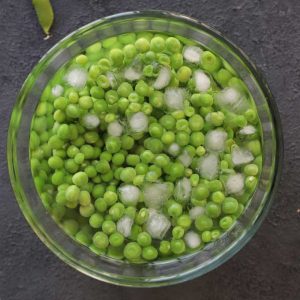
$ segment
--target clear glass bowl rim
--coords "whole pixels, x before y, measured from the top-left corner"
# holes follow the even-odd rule
[[[53,46],[40,60],[36,65],[25,81],[20,91],[17,102],[13,110],[8,133],[7,152],[8,165],[11,182],[14,191],[19,205],[25,217],[32,228],[46,246],[66,263],[85,274],[100,280],[120,285],[146,287],[168,285],[186,281],[204,274],[224,263],[242,248],[252,237],[255,233],[268,212],[270,206],[280,178],[283,153],[283,142],[279,115],[277,109],[276,104],[266,83],[254,65],[250,60],[240,49],[225,38],[222,34],[208,26],[192,18],[180,14],[164,11],[148,10],[150,11],[135,11],[122,13],[102,18],[86,25],[76,30]],[[80,34],[92,29],[102,24],[128,18],[152,18],[168,18],[205,31],[213,37],[217,38],[239,57],[254,76],[265,96],[271,113],[272,123],[275,129],[275,136],[276,142],[274,172],[268,195],[263,208],[250,228],[247,228],[244,233],[221,254],[205,265],[200,268],[194,268],[188,271],[167,276],[161,276],[150,278],[139,278],[134,277],[110,274],[104,271],[100,271],[96,273],[80,263],[75,261],[58,245],[53,244],[32,218],[28,210],[26,201],[26,197],[19,189],[20,181],[19,183],[17,168],[16,144],[14,139],[16,135],[16,127],[14,123],[13,115],[18,113],[18,103],[24,100],[24,95],[30,80],[30,75],[36,72],[48,57],[52,55],[59,49],[61,45],[76,38],[80,37]],[[175,259],[162,263],[164,264],[178,262],[181,260]]]

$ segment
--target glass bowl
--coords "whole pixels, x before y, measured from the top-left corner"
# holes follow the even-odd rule
[[[244,246],[255,233],[265,216],[269,208],[276,189],[281,167],[282,149],[282,140],[279,119],[275,103],[266,84],[258,74],[255,67],[241,51],[216,31],[201,23],[188,17],[169,12],[157,11],[134,11],[106,17],[91,23],[77,30],[62,40],[46,53],[28,76],[20,92],[11,116],[8,138],[7,155],[11,182],[20,207],[25,217],[37,235],[50,250],[66,263],[81,272],[96,279],[120,285],[142,287],[170,285],[188,280],[204,274],[225,262]],[[29,134],[32,117],[41,94],[48,81],[60,66],[94,42],[108,37],[127,32],[136,32],[148,30],[180,35],[194,40],[220,55],[227,60],[247,85],[255,101],[261,122],[263,142],[263,167],[258,186],[243,214],[229,231],[222,235],[220,239],[197,252],[168,260],[142,264],[135,264],[95,255],[86,247],[82,246],[66,235],[54,221],[44,207],[36,191],[30,168],[29,157]]]

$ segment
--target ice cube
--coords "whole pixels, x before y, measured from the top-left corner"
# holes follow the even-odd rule
[[[243,113],[249,108],[249,104],[245,96],[236,89],[231,87],[224,89],[215,95],[215,103],[221,107],[222,108],[234,113],[239,113],[237,114]]]
[[[52,88],[51,92],[54,97],[59,97],[63,94],[64,90],[63,86],[62,86],[58,84],[56,85]]]
[[[183,50],[183,55],[184,59],[188,61],[188,62],[195,63],[199,63],[202,55],[203,51],[202,49],[196,46],[185,46]]]
[[[124,185],[118,188],[120,199],[124,205],[129,206],[136,206],[140,197],[141,192],[140,191],[136,186],[132,185]]]
[[[255,133],[256,132],[256,128],[255,127],[251,125],[248,125],[244,127],[239,131],[239,134],[244,135],[251,135]]]
[[[125,215],[117,222],[117,231],[123,235],[125,237],[129,237],[131,233],[131,229],[133,224],[133,221],[129,216]]]
[[[132,81],[139,80],[142,76],[142,72],[138,71],[135,69],[131,67],[127,68],[126,68],[124,72],[124,78],[130,81]]]
[[[94,114],[87,113],[89,114],[85,114],[82,119],[82,124],[88,129],[95,129],[100,123],[99,117]]]
[[[106,74],[106,78],[107,77],[111,87],[114,88],[116,88],[118,84],[116,76],[113,72],[107,72]]]
[[[205,145],[208,151],[220,152],[224,151],[225,147],[225,142],[227,138],[227,133],[223,130],[219,129],[215,129],[208,132],[205,136]]]
[[[182,110],[184,107],[185,90],[181,88],[167,88],[165,92],[164,97],[165,103],[169,110]]]
[[[160,90],[167,86],[169,83],[171,79],[171,73],[170,69],[166,67],[162,67],[159,72],[158,76],[155,81],[153,85],[153,86],[156,90]]]
[[[123,129],[122,125],[117,121],[116,121],[109,123],[109,124],[107,128],[107,131],[109,135],[118,137],[122,135]]]
[[[187,151],[183,151],[183,152],[179,157],[178,155],[178,160],[186,167],[190,166],[191,162],[192,162],[192,158]]]
[[[148,117],[142,112],[137,112],[130,117],[129,122],[130,127],[133,132],[144,132],[148,130]]]
[[[76,89],[82,89],[86,84],[88,78],[88,74],[86,70],[82,68],[74,68],[67,73],[65,78],[69,85],[75,88]]]
[[[177,183],[174,190],[174,196],[176,200],[181,201],[185,201],[189,200],[191,193],[191,189],[192,189],[190,181],[188,178],[181,178]]]
[[[251,162],[252,160],[253,162],[254,157],[250,151],[246,149],[240,147],[236,145],[233,145],[231,150],[232,160],[233,164],[237,166],[238,165],[246,164]]]
[[[142,69],[143,67],[141,62],[140,59],[135,59],[130,66],[127,67],[124,71],[124,78],[130,81],[134,81],[139,80],[142,76],[143,74]]]
[[[162,240],[169,229],[171,225],[171,224],[169,220],[165,215],[154,210],[149,211],[149,217],[146,223],[145,227],[146,231],[150,234],[152,238]]]
[[[177,156],[180,152],[181,150],[180,146],[176,143],[172,143],[167,150],[169,154],[173,156]]]
[[[214,179],[218,176],[219,170],[219,159],[217,154],[213,153],[210,153],[205,156],[200,158],[198,162],[198,165],[196,169],[198,171],[202,178],[210,180]]]
[[[184,240],[187,246],[192,249],[199,247],[201,243],[201,239],[198,233],[197,233],[193,231],[189,231],[185,234],[184,239]]]
[[[145,205],[149,208],[158,209],[160,209],[167,200],[169,199],[170,195],[169,188],[167,183],[153,183],[151,184],[146,184],[143,190],[144,198]]]
[[[209,76],[207,75],[202,71],[199,70],[194,72],[195,87],[196,91],[200,92],[204,92],[208,90],[210,88],[211,84],[211,82]]]
[[[242,174],[238,173],[234,174],[229,175],[225,184],[225,187],[228,194],[239,194],[243,191],[244,187],[244,177]]]
[[[194,220],[199,216],[204,214],[205,213],[205,209],[204,208],[199,206],[196,206],[194,207],[189,210],[189,214],[191,219]]]

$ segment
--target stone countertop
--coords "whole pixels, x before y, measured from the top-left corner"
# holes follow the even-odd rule
[[[177,299],[236,300],[277,299],[294,300],[300,298],[300,213],[296,211],[300,206],[300,129],[300,2],[296,0],[226,0],[188,0],[184,2],[176,0],[121,1],[87,0],[52,0],[55,11],[56,20],[52,31],[53,35],[49,40],[44,41],[30,1],[8,1],[0,0],[0,118],[1,122],[0,133],[0,200],[0,300],[57,300],[124,299],[166,300]],[[63,263],[42,244],[26,222],[19,209],[10,185],[6,161],[6,141],[9,118],[18,92],[27,75],[43,54],[59,40],[79,27],[99,18],[120,12],[139,9],[154,9],[175,11],[194,17],[216,28],[242,49],[261,70],[272,91],[281,115],[285,145],[284,169],[278,192],[272,207],[265,221],[252,240],[236,255],[222,266],[200,278],[178,285],[150,290],[125,288],[99,282],[83,275]]]

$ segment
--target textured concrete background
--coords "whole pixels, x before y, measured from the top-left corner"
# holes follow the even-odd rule
[[[56,19],[51,40],[43,41],[30,0],[16,1],[0,0],[0,187],[0,300],[24,300],[131,299],[151,299],[162,300],[195,298],[199,299],[214,300],[241,299],[245,300],[268,299],[287,299],[295,300],[300,298],[300,214],[296,212],[300,205],[299,197],[300,191],[300,117],[300,0],[229,0],[225,1],[211,0],[167,0],[129,1],[111,0],[107,1],[87,0],[52,0],[56,14]],[[285,165],[278,193],[267,219],[250,243],[233,258],[222,266],[199,279],[172,287],[148,290],[124,288],[102,283],[87,277],[70,268],[57,258],[39,241],[22,216],[14,197],[9,181],[6,162],[6,138],[9,118],[17,93],[30,70],[48,49],[67,34],[87,23],[101,17],[119,12],[146,8],[171,10],[189,15],[209,24],[225,34],[230,39],[244,50],[263,72],[275,97],[282,119],[285,143]]]

